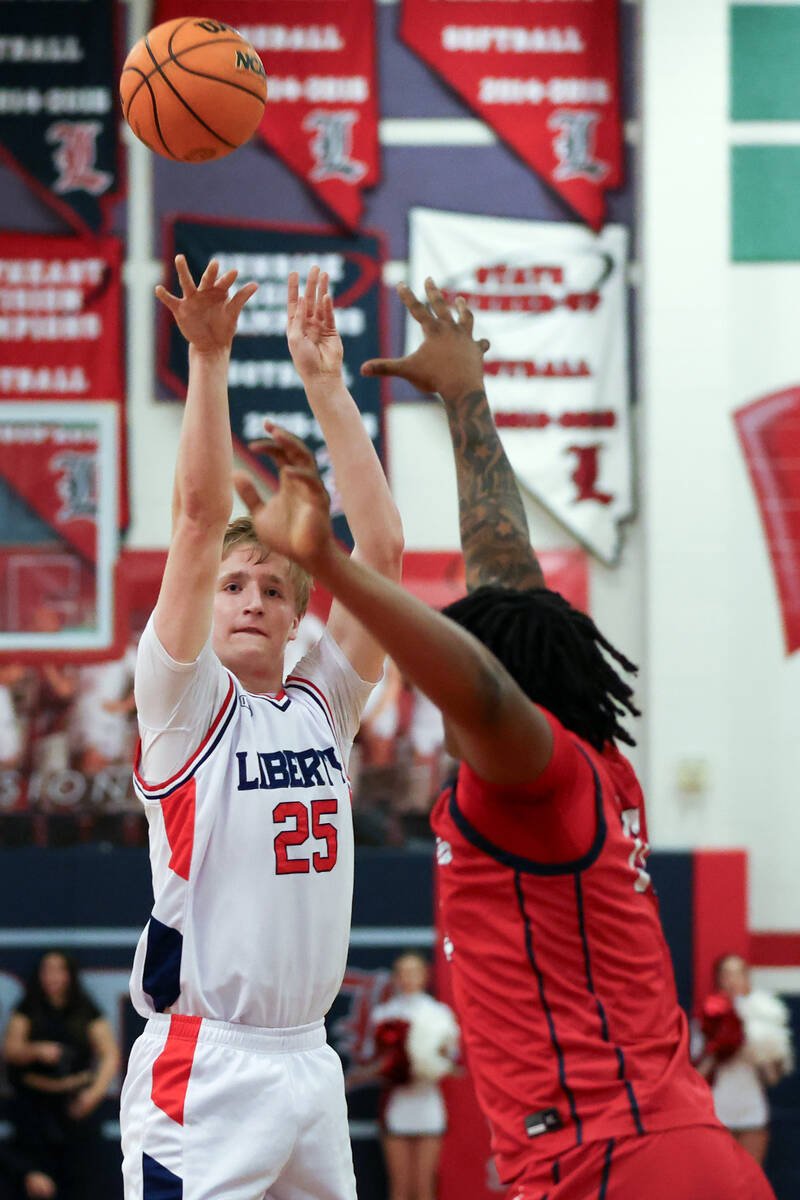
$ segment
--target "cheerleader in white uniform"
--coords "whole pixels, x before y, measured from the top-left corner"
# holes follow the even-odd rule
[[[385,1090],[382,1107],[383,1147],[390,1187],[389,1200],[434,1200],[441,1139],[446,1129],[446,1112],[439,1080],[454,1070],[458,1053],[458,1027],[451,1009],[425,992],[429,966],[419,954],[405,953],[394,963],[392,980],[395,993],[390,1000],[374,1009],[371,1018],[377,1052],[382,1059]]]
[[[715,968],[715,991],[706,1002],[703,1015],[704,1051],[698,1067],[711,1083],[717,1117],[730,1129],[735,1138],[761,1165],[764,1161],[768,1144],[769,1111],[766,1090],[794,1069],[794,1060],[786,1006],[775,996],[751,989],[749,967],[739,955],[726,955],[717,961]]]

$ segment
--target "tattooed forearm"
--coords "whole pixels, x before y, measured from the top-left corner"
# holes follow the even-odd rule
[[[457,402],[446,403],[457,473],[461,543],[465,563],[467,588],[471,591],[487,583],[517,588],[544,586],[544,577],[530,542],[526,517],[517,483],[493,422],[485,392],[477,389]]]

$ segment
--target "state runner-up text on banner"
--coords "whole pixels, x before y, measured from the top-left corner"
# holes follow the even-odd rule
[[[410,217],[410,285],[421,295],[426,275],[432,275],[451,304],[462,295],[475,315],[475,336],[491,340],[485,362],[487,394],[505,450],[520,482],[599,559],[612,563],[621,547],[621,524],[632,517],[634,508],[628,357],[627,229],[609,225],[599,236],[576,224],[512,220],[413,208]],[[419,343],[419,327],[408,319],[407,352]]]

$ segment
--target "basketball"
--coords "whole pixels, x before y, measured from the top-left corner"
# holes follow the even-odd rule
[[[156,26],[133,46],[124,64],[120,82],[122,112],[133,133],[149,148],[164,157],[197,164],[225,156],[248,140],[260,122],[266,102],[266,75],[257,51],[231,27],[213,19],[183,17]]]

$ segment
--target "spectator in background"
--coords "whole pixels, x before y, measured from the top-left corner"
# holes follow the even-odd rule
[[[47,1174],[38,1170],[27,1156],[20,1153],[14,1145],[0,1144],[0,1177],[16,1185],[15,1194],[22,1196],[29,1200],[52,1200],[58,1196],[57,1188],[54,1180]]]
[[[13,664],[0,667],[0,769],[14,769],[20,765],[24,748],[23,727],[16,710],[13,686],[18,683],[24,671],[23,667]]]
[[[56,1180],[58,1200],[98,1200],[97,1153],[101,1135],[98,1107],[119,1067],[119,1055],[111,1027],[80,983],[76,966],[67,954],[53,949],[42,956],[28,984],[23,998],[10,1018],[3,1044],[14,1094],[13,1115],[19,1152],[36,1170]]]
[[[136,646],[131,644],[120,659],[107,662],[82,664],[76,670],[74,697],[68,713],[68,728],[70,749],[79,771],[92,777],[109,766],[129,761],[132,757],[136,739],[136,729],[133,717],[135,710],[133,683],[136,659]]]
[[[752,989],[748,964],[737,954],[726,954],[717,960],[714,969],[714,991],[704,1003],[701,1026],[704,1042],[698,1068],[711,1084],[717,1116],[730,1130],[737,1141],[762,1165],[765,1159],[769,1136],[769,1113],[766,1090],[792,1071],[794,1063],[786,1006],[774,996]]]
[[[390,1188],[389,1200],[434,1200],[441,1139],[446,1129],[446,1110],[438,1081],[454,1069],[458,1046],[458,1028],[452,1010],[427,993],[428,965],[421,955],[412,952],[401,955],[394,963],[392,973],[394,996],[373,1010],[371,1021],[374,1029],[377,1071],[384,1087],[381,1107],[382,1141]]]

